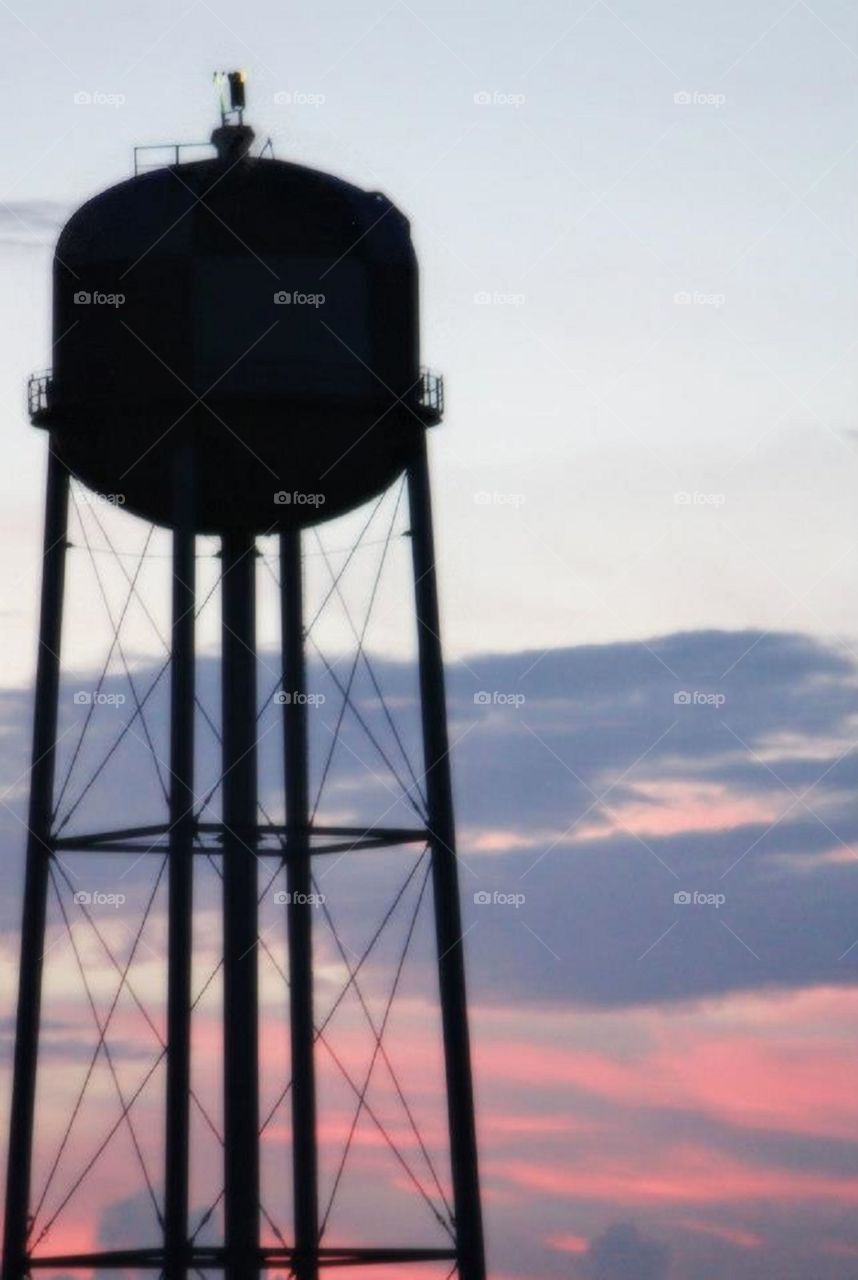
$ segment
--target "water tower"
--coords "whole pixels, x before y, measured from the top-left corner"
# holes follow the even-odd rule
[[[253,131],[243,123],[244,78],[232,72],[212,155],[191,161],[179,146],[165,167],[146,167],[85,203],[64,226],[54,260],[54,368],[30,381],[30,413],[49,445],[41,614],[3,1258],[3,1280],[48,1271],[148,1270],[174,1280],[211,1271],[246,1280],[274,1267],[311,1280],[324,1268],[440,1263],[465,1280],[485,1277],[455,837],[426,444],[426,430],[442,418],[442,386],[419,363],[417,266],[407,220],[386,197],[253,149]],[[318,1020],[313,956],[313,866],[331,851],[393,848],[423,842],[427,853],[437,953],[451,1193],[447,1245],[427,1246],[417,1239],[327,1246],[320,1223],[317,1104]],[[105,856],[164,851],[167,891],[163,1162],[153,1183],[161,1235],[144,1246],[46,1252],[32,1182],[48,888],[58,863],[83,850]],[[302,538],[312,526],[356,509],[404,477],[407,488],[419,668],[425,821],[413,829],[318,824],[310,813]],[[169,785],[161,821],[63,837],[55,821],[58,720],[70,480],[98,495],[122,494],[126,511],[171,532]],[[291,1064],[292,1238],[273,1246],[260,1243],[260,1054],[257,956],[259,851],[274,838],[285,870]],[[189,1179],[196,867],[216,847],[222,876],[222,1239],[200,1246],[190,1226]],[[257,718],[256,539],[274,533],[279,538],[284,822],[262,825],[259,814]],[[221,558],[221,819],[201,822],[195,774],[197,548],[199,535],[217,535]]]

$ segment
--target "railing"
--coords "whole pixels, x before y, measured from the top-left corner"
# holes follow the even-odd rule
[[[417,386],[417,406],[423,410],[436,422],[443,416],[445,400],[443,376],[422,368]],[[27,385],[28,412],[31,418],[50,410],[54,386],[52,370],[44,370],[30,376]]]
[[[202,143],[174,143],[138,145],[134,147],[134,173],[136,177],[142,172],[165,167],[171,164],[176,165],[183,163],[182,157],[185,152],[204,149],[212,151],[212,144],[208,142]],[[149,160],[144,160],[140,158],[142,154],[147,152],[161,152],[161,159],[155,158]]]
[[[437,421],[443,416],[444,408],[444,383],[443,376],[424,368],[420,371],[420,377],[418,385],[418,403],[421,408],[428,411]]]
[[[29,376],[27,387],[28,409],[30,417],[34,417],[50,408],[51,396],[53,388],[53,378],[51,370],[46,370]]]

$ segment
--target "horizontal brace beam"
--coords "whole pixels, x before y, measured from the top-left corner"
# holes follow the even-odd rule
[[[317,1249],[320,1266],[378,1265],[409,1262],[448,1261],[456,1258],[456,1249],[446,1248],[340,1246]],[[63,1268],[69,1270],[97,1268],[118,1270],[133,1267],[160,1269],[164,1262],[164,1250],[159,1247],[61,1255],[29,1256],[28,1267],[35,1269]],[[188,1267],[223,1267],[226,1251],[221,1247],[196,1246],[187,1250]],[[296,1252],[288,1247],[268,1247],[259,1250],[258,1261],[260,1265],[273,1267],[291,1261]]]
[[[327,836],[356,836],[370,838],[385,838],[398,843],[406,843],[429,839],[429,832],[424,828],[391,828],[314,825],[310,829],[310,835],[315,834]]]
[[[163,1265],[163,1248],[159,1247],[149,1249],[134,1249],[50,1256],[30,1255],[27,1261],[30,1268],[46,1268],[61,1267],[71,1269],[96,1267],[115,1268],[119,1269],[134,1266],[157,1268]],[[201,1258],[204,1253],[210,1258],[219,1250],[193,1250]]]
[[[130,841],[100,842],[93,844],[86,838],[69,837],[60,841],[55,841],[52,848],[56,852],[83,852],[96,854],[103,853],[126,853],[139,855],[149,853],[163,855],[169,851],[169,845],[165,843],[135,843]]]
[[[338,1248],[318,1248],[317,1253],[320,1266],[347,1266],[430,1261],[450,1261],[457,1257],[456,1249],[451,1248],[381,1247],[352,1247],[345,1246]],[[262,1249],[262,1263],[269,1266],[281,1264],[294,1256],[294,1251],[281,1248]]]
[[[92,854],[106,853],[144,855],[165,855],[169,853],[169,846],[163,843],[148,845],[130,843],[100,844],[94,847],[75,841],[68,841],[57,852],[76,852]],[[403,841],[392,839],[364,840],[353,839],[322,846],[316,846],[310,849],[311,855],[323,855],[347,852],[366,852],[401,845]],[[281,849],[259,845],[247,846],[257,857],[278,858],[284,862],[288,860]],[[197,845],[192,852],[199,856],[222,855],[222,845]]]
[[[52,839],[52,849],[57,852],[119,853],[142,854],[146,853],[161,854],[169,852],[166,844],[151,841],[152,836],[165,836],[170,832],[167,826],[152,826],[113,832],[91,833]],[[427,842],[430,833],[423,829],[399,828],[311,827],[306,834],[310,837],[345,837],[333,844],[309,847],[311,855],[375,849],[406,844]],[[286,835],[285,826],[259,826],[249,834],[246,843],[262,856],[286,856],[282,849],[267,847],[261,843],[266,837],[274,839]],[[197,835],[213,837],[220,842],[223,838],[225,829],[222,824],[198,824]],[[202,855],[222,852],[220,843],[209,843],[195,848],[194,852]]]
[[[354,852],[371,851],[400,845],[406,843],[412,843],[412,841],[407,842],[400,839],[391,838],[365,839],[354,838],[326,845],[312,847],[309,852],[313,855],[322,855],[345,852]]]
[[[428,840],[430,834],[425,828],[392,828],[357,826],[333,826],[321,824],[314,824],[298,832],[302,839],[311,839],[316,836],[337,836],[384,840],[389,843],[410,843]],[[289,832],[285,824],[268,823],[256,827],[258,837],[271,836],[287,836]],[[198,833],[222,836],[224,828],[221,823],[198,823],[195,829]]]
[[[169,824],[160,824],[78,835],[61,838],[56,836],[52,841],[53,848],[57,850],[70,847],[76,847],[82,843],[87,848],[93,848],[107,841],[112,843],[136,838],[145,839],[155,835],[161,835],[169,833]]]

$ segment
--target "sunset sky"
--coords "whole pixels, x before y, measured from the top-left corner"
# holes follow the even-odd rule
[[[0,0],[7,119],[1,174],[0,549],[4,674],[0,702],[0,825],[5,853],[0,923],[4,1065],[11,1050],[46,441],[25,421],[24,378],[50,363],[49,260],[57,229],[82,198],[130,174],[135,143],[206,140],[215,118],[211,71],[241,65],[249,72],[249,120],[276,153],[388,193],[410,216],[422,272],[423,359],[446,375],[449,411],[431,441],[491,1280],[854,1280],[858,1275],[858,881],[855,870],[858,696],[855,350],[858,334],[855,252],[858,37],[854,12],[839,0],[761,0],[757,5],[588,0],[443,4],[430,0],[302,6],[257,0],[127,3]],[[93,1046],[92,1017],[58,902],[51,905],[37,1183],[44,1180]],[[423,910],[389,1032],[391,1050],[446,1188],[440,1061],[428,915]],[[437,1223],[368,1116],[361,1118],[333,1234],[443,1243]],[[46,1250],[150,1242],[158,1225],[125,1129],[43,1243]],[[83,720],[73,693],[93,686],[110,637],[96,577],[83,548],[94,514],[79,493],[70,566],[60,778]],[[368,636],[381,681],[417,755],[407,547],[401,538]],[[411,854],[323,868],[324,893],[354,957],[415,860]],[[85,795],[69,829],[152,819],[160,793],[140,735],[130,733],[99,789]],[[388,775],[348,716],[322,813],[342,823],[398,811]],[[126,896],[96,920],[125,957],[158,871],[79,859],[67,869],[75,888]],[[117,1117],[110,1071],[100,1061],[42,1219]],[[126,992],[109,1035],[122,1085],[133,1092],[157,1057],[157,1039]],[[263,955],[264,1099],[273,1104],[287,1063],[282,982]],[[354,1101],[331,1054],[321,1051],[325,1185],[330,1187]],[[219,1103],[218,983],[198,1008],[198,1094],[213,1111]],[[135,989],[160,1024],[163,885],[134,963]],[[380,1018],[420,874],[364,976],[371,1009]],[[151,621],[134,605],[125,623],[126,657],[142,688],[156,676],[164,652]],[[331,1021],[332,1044],[357,1078],[369,1064],[364,1011],[349,998]],[[101,706],[67,792],[69,802],[130,713],[128,704]],[[314,657],[313,768],[318,780],[337,719],[336,690]],[[265,1131],[266,1197],[288,1199],[288,1107]],[[371,1100],[422,1179],[429,1172],[383,1070]],[[217,963],[217,883],[200,877],[198,984]],[[74,926],[99,1009],[109,1010],[118,980],[83,921]],[[320,1009],[330,1007],[348,972],[322,919],[317,932]],[[157,1170],[161,1079],[156,1074],[133,1113],[144,1158]],[[155,535],[142,582],[157,625],[166,622],[165,538]],[[261,564],[261,688],[277,673],[274,596]],[[199,1118],[195,1181],[201,1213],[219,1191],[213,1138]],[[202,696],[217,711],[216,600],[202,620]],[[321,620],[320,645],[348,672],[350,631],[335,607]],[[146,530],[124,514],[99,511],[128,557],[141,550]],[[357,525],[349,519],[323,535],[337,565]],[[310,595],[325,596],[325,557],[308,545]],[[356,562],[347,589],[360,599],[379,547]],[[272,747],[263,766],[263,794],[274,805],[279,758]],[[202,591],[217,576],[211,541],[200,540]],[[275,958],[283,952],[271,894],[262,906]],[[117,654],[104,689],[129,696]],[[151,717],[165,753],[162,688]],[[107,586],[118,600],[124,583],[104,557]],[[447,1274],[427,1265],[394,1280]],[[210,740],[204,768],[218,774]]]

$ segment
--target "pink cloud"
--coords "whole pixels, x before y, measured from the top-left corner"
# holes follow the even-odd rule
[[[547,1242],[552,1248],[560,1252],[582,1255],[586,1253],[590,1242],[584,1237],[571,1234],[564,1234],[557,1236],[550,1237]]]
[[[692,1231],[722,1239],[741,1248],[752,1249],[760,1247],[764,1242],[761,1236],[752,1232],[736,1227],[697,1220],[680,1218],[676,1221],[676,1225]]]
[[[642,836],[667,836],[681,833],[725,830],[752,823],[768,824],[776,820],[789,806],[790,797],[782,793],[759,797],[736,795],[722,784],[673,782],[645,782],[634,787],[639,798],[622,805],[611,805],[605,816],[605,823],[594,823],[578,830],[579,837],[588,839],[611,836],[628,828]]]
[[[843,1178],[746,1163],[706,1148],[684,1145],[657,1152],[640,1149],[635,1158],[607,1156],[598,1164],[589,1152],[578,1168],[567,1165],[561,1168],[519,1160],[493,1161],[486,1166],[492,1175],[525,1189],[559,1198],[602,1201],[626,1205],[671,1204],[722,1204],[755,1201],[803,1202],[817,1200],[846,1205],[858,1204],[858,1178]]]
[[[477,1044],[480,1077],[510,1084],[527,1083],[547,1091],[557,1086],[573,1088],[629,1108],[642,1107],[703,1113],[738,1127],[858,1139],[858,1096],[854,1088],[854,1049],[840,1030],[856,1003],[852,993],[838,993],[836,999],[824,990],[815,1001],[808,992],[797,998],[797,1007],[782,1001],[777,1017],[771,1010],[769,1027],[697,1017],[684,1026],[651,1010],[642,1021],[641,1052],[629,1054],[487,1038]],[[807,1035],[807,1017],[821,1024],[815,1035]]]

